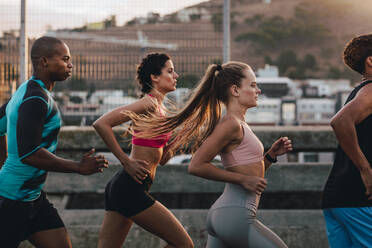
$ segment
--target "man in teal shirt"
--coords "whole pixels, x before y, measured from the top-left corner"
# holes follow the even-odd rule
[[[53,37],[41,37],[34,42],[31,51],[31,58],[34,71],[32,77],[18,88],[8,103],[4,104],[0,109],[0,168],[0,247],[17,247],[21,241],[27,239],[37,247],[71,247],[71,243],[63,223],[57,211],[48,200],[42,189],[46,179],[48,171],[71,173],[77,173],[85,175],[101,172],[107,165],[107,160],[102,156],[93,156],[94,149],[85,154],[80,162],[63,159],[55,155],[57,144],[57,138],[61,124],[61,120],[59,111],[51,93],[56,81],[64,81],[71,75],[73,66],[69,49],[65,43]]]

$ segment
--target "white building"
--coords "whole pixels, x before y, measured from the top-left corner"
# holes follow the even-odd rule
[[[335,99],[321,98],[301,98],[296,100],[297,110],[297,120],[299,125],[303,125],[320,124],[326,125],[330,123],[331,118],[335,115],[335,103],[336,103]]]
[[[93,103],[99,103],[99,104],[103,103],[107,101],[111,101],[110,98],[119,98],[124,96],[123,91],[121,90],[98,90],[94,92],[93,92],[90,98],[90,102]]]
[[[332,163],[334,160],[334,156],[333,152],[299,152],[298,155],[298,163],[312,163],[316,162],[327,163]]]
[[[263,95],[267,97],[278,98],[288,96],[295,96],[297,91],[297,86],[295,82],[290,79],[286,77],[257,77],[256,79],[258,86],[261,90]]]
[[[279,72],[278,67],[266,64],[264,68],[259,68],[257,71],[257,77],[256,79],[258,86],[261,90],[263,95],[267,96],[265,97],[279,98],[287,96],[298,96],[297,89],[297,84],[289,78],[285,77],[279,77]]]
[[[257,71],[257,76],[260,77],[279,77],[279,70],[277,66],[274,66],[266,64],[264,68],[259,68]]]
[[[245,118],[247,123],[254,125],[278,125],[280,122],[280,117],[281,99],[279,98],[271,98],[259,97],[257,107],[251,108],[246,112],[246,114]]]
[[[327,79],[309,79],[304,81],[305,84],[309,87],[316,89],[317,96],[322,97],[328,97],[334,95],[339,92],[351,92],[352,88],[350,85],[350,80],[346,79],[331,80]]]
[[[203,20],[210,20],[211,18],[211,16],[209,12],[204,8],[200,8],[192,7],[193,8],[189,8],[183,9],[177,12],[177,18],[182,22],[187,23],[191,21],[193,15],[200,15],[200,19]]]

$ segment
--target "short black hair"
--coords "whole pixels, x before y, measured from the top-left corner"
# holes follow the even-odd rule
[[[40,57],[45,57],[49,58],[55,55],[56,53],[56,49],[57,45],[65,44],[60,40],[59,39],[52,37],[45,36],[38,38],[33,44],[31,50],[31,59],[33,67],[36,68],[37,65]]]
[[[343,54],[343,57],[344,63],[352,69],[361,74],[365,73],[365,59],[370,56],[372,56],[372,34],[365,34],[367,35],[362,35],[355,37],[350,41],[346,44]]]

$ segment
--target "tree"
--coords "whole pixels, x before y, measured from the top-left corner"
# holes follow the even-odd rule
[[[297,59],[297,55],[295,54],[293,50],[287,50],[283,52],[278,56],[278,57],[275,64],[278,66],[280,74],[286,74],[287,69],[292,66],[295,67],[296,67],[298,63]]]
[[[306,54],[302,62],[302,66],[306,69],[310,69],[313,70],[317,68],[317,62],[315,56],[314,56],[311,54]]]
[[[270,56],[266,55],[264,58],[264,63],[270,65],[274,64],[274,63]]]
[[[328,78],[337,79],[341,78],[341,74],[342,74],[339,68],[338,68],[334,66],[330,66],[328,70],[327,76]]]
[[[306,78],[305,69],[302,67],[296,67],[292,66],[288,68],[286,72],[286,76],[290,77],[288,78],[297,79],[304,79]]]
[[[147,23],[151,24],[158,23],[160,19],[160,14],[158,13],[152,12],[148,14]]]
[[[77,96],[70,96],[70,101],[74,103],[79,104],[83,102],[83,99],[81,97]]]
[[[223,28],[222,29],[223,14],[221,13],[214,13],[211,18],[211,22],[213,23],[214,27],[214,31],[217,32],[222,32]]]
[[[125,24],[127,26],[131,26],[136,24],[137,22],[136,18],[134,18],[132,19]]]
[[[104,19],[105,28],[114,27],[116,27],[117,22],[116,21],[116,15],[111,15],[110,18],[109,18],[105,20]]]
[[[216,13],[212,14],[211,22],[213,23],[214,27],[214,31],[217,32],[222,32],[223,30],[223,13],[221,12]],[[230,15],[230,27],[232,28],[236,27],[237,23],[235,20],[235,16],[239,15],[239,13],[237,12],[231,12]]]

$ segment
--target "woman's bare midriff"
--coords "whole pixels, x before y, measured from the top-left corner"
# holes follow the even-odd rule
[[[233,172],[240,173],[245,175],[250,176],[264,177],[265,168],[264,163],[264,161],[260,161],[262,162],[249,163],[251,164],[244,165],[234,166],[226,168],[226,170]]]
[[[151,172],[151,178],[154,179],[156,172],[156,168],[160,161],[163,153],[163,148],[157,148],[141,146],[136,145],[132,144],[132,148],[130,156],[132,159],[136,159],[146,161],[149,165],[145,167]]]

